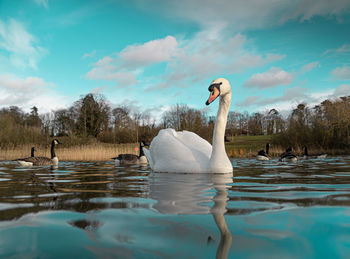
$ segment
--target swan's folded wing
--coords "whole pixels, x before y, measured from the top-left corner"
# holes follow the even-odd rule
[[[151,160],[153,161],[153,165],[152,169],[155,171],[164,172],[199,172],[207,170],[209,160],[211,153],[211,147],[209,143],[202,139],[202,142],[199,136],[190,134],[181,132],[176,132],[170,128],[159,132],[158,136],[154,138],[151,144]]]
[[[201,152],[210,158],[212,150],[212,147],[210,143],[196,134],[192,132],[188,131],[183,131],[179,132],[175,132],[177,133],[177,137],[183,144],[192,149],[199,150],[197,151]]]

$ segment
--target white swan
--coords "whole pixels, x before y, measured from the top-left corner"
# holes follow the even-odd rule
[[[171,172],[194,173],[233,173],[232,165],[226,153],[224,140],[227,117],[231,101],[231,88],[229,82],[223,78],[218,78],[211,83],[209,87],[210,95],[206,103],[208,105],[220,96],[220,100],[218,113],[216,119],[213,136],[213,144],[212,146],[205,140],[194,133],[187,131],[177,132],[173,129],[167,129],[161,130],[155,138],[151,142],[149,150],[144,147],[144,152],[149,162],[151,169],[156,172]]]

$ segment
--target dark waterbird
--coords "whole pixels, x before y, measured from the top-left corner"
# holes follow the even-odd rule
[[[266,152],[263,150],[258,151],[257,160],[261,161],[270,160],[269,153],[270,144],[268,142],[266,145]]]
[[[31,166],[36,165],[34,166],[41,165],[58,165],[58,158],[55,153],[55,145],[60,144],[62,143],[57,139],[53,139],[51,143],[51,158],[45,157],[34,157],[34,156],[26,158],[16,160],[20,165],[25,166]]]
[[[131,154],[119,154],[117,157],[111,158],[115,160],[115,164],[116,166],[121,165],[143,164],[147,164],[148,162],[143,150],[143,147],[148,146],[150,145],[148,143],[147,145],[144,141],[140,141],[139,146],[139,155]]]
[[[279,160],[283,162],[296,162],[298,159],[295,153],[293,152],[291,147],[288,147],[285,152],[281,155]]]
[[[313,154],[309,155],[308,153],[308,149],[307,146],[303,146],[303,152],[304,150],[303,158],[305,159],[309,158],[313,158],[322,159],[327,157],[327,154],[325,153],[317,154]]]

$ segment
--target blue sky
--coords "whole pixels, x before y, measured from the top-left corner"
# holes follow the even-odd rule
[[[282,0],[222,0],[218,1],[196,0],[160,1],[156,0],[104,1],[64,1],[36,0],[20,1],[0,0],[0,107],[16,105],[27,111],[35,104],[41,113],[67,107],[82,96],[90,92],[104,94],[112,107],[129,103],[137,111],[149,111],[155,118],[176,103],[183,104],[215,114],[217,103],[207,108],[204,104],[208,96],[207,87],[214,78],[226,77],[231,83],[233,95],[231,111],[264,111],[273,108],[285,113],[302,101],[312,106],[328,98],[335,98],[350,94],[350,1],[336,0],[296,0],[292,1]]]

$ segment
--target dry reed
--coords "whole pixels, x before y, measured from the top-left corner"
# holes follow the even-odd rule
[[[102,161],[109,160],[113,157],[117,156],[122,153],[139,154],[139,149],[138,151],[139,143],[121,144],[109,144],[99,143],[97,144],[91,144],[76,146],[69,147],[65,147],[60,145],[56,146],[55,152],[60,161]],[[0,149],[0,160],[12,160],[26,157],[30,156],[30,150],[32,146],[35,146],[37,150],[35,153],[35,156],[41,156],[50,157],[50,146],[26,145],[20,146]]]
[[[94,144],[89,144],[69,147],[65,147],[60,145],[56,147],[56,154],[61,161],[102,161],[111,160],[111,158],[123,153],[139,154],[139,143],[119,144],[113,144],[98,143]],[[22,146],[3,148],[0,149],[0,160],[12,160],[30,156],[30,150],[32,146],[35,146],[37,150],[34,156],[43,156],[50,157],[50,146],[48,145],[43,146],[33,145],[24,145]],[[232,158],[251,158],[257,155],[258,150],[247,148],[239,148],[232,146],[226,148],[227,155]],[[328,150],[312,149],[312,148],[308,150],[310,154],[324,152],[330,155],[338,155],[349,154],[350,150]],[[270,148],[270,157],[279,157],[286,149],[275,145]],[[295,150],[297,155],[302,155],[303,151],[300,149]]]

